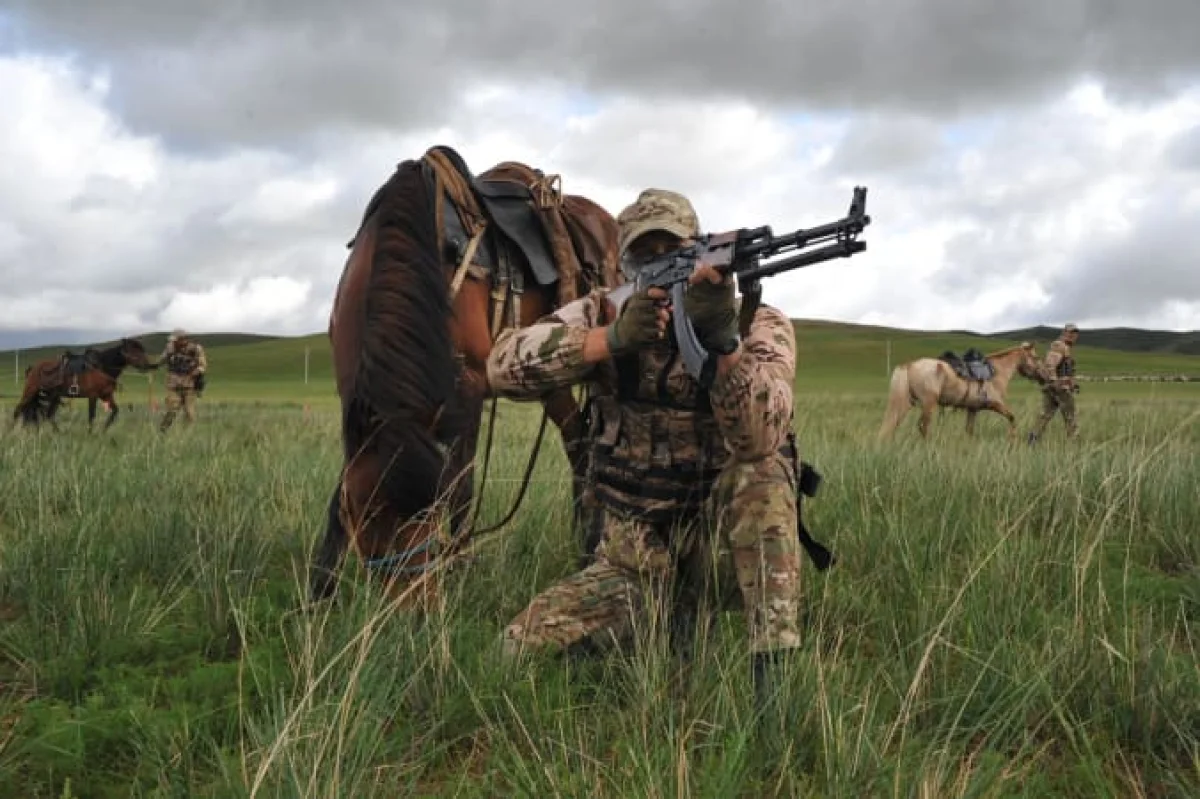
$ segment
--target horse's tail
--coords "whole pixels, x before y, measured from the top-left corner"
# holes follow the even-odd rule
[[[418,161],[404,161],[373,199],[376,231],[370,269],[361,304],[345,303],[348,313],[363,313],[361,344],[351,400],[343,409],[343,438],[348,460],[362,451],[374,451],[380,462],[379,490],[396,512],[407,518],[429,508],[438,498],[443,459],[435,429],[446,430],[448,415],[455,415],[454,393],[457,367],[450,330],[451,305],[437,243],[436,219],[432,193]]]
[[[907,365],[902,364],[894,368],[890,382],[887,406],[884,417],[878,436],[881,441],[893,433],[914,402],[913,396],[910,384]]]
[[[23,395],[18,401],[14,409],[13,418],[15,419],[19,418],[24,422],[28,424],[32,424],[37,422],[38,413],[40,405],[38,396],[34,395],[30,397]]]
[[[34,424],[38,423],[44,397],[44,392],[30,372],[31,366],[26,371],[26,378],[22,394],[14,409],[13,420],[19,418],[27,424]]]

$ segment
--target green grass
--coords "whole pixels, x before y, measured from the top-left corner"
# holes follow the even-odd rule
[[[930,443],[917,443],[910,416],[890,447],[874,443],[886,387],[885,371],[861,360],[878,343],[810,328],[804,328],[796,417],[804,453],[827,477],[821,493],[805,510],[813,531],[842,557],[827,575],[804,566],[805,645],[789,668],[787,726],[770,746],[755,737],[741,618],[726,613],[692,667],[681,667],[653,635],[636,655],[566,663],[548,658],[508,668],[499,660],[499,632],[535,593],[573,570],[563,457],[553,437],[542,454],[533,489],[515,523],[451,578],[444,609],[423,623],[391,611],[349,560],[340,602],[311,614],[298,612],[308,560],[339,465],[337,415],[329,378],[280,380],[285,340],[213,349],[213,388],[201,403],[201,424],[160,437],[133,376],[122,393],[129,409],[108,436],[84,434],[83,404],[65,409],[63,435],[8,430],[0,439],[0,795],[29,797],[230,796],[1071,796],[1196,796],[1200,788],[1200,385],[1088,384],[1079,397],[1082,439],[1068,446],[1057,419],[1042,448],[1009,447],[999,417],[981,416],[977,441],[964,438],[961,414],[938,416]],[[485,489],[484,525],[509,508],[539,420],[533,407],[502,404],[491,482]],[[1021,380],[1011,394],[1024,429],[1037,414],[1037,393]],[[896,341],[893,353],[937,350],[944,341]]]

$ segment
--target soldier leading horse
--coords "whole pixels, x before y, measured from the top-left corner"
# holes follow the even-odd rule
[[[435,563],[443,499],[455,537],[469,534],[467,516],[474,492],[473,466],[484,401],[489,396],[485,363],[496,336],[508,326],[524,327],[597,286],[615,285],[621,280],[616,257],[617,223],[605,209],[581,196],[560,194],[553,177],[517,162],[504,162],[475,177],[453,149],[436,145],[417,160],[405,160],[369,201],[339,282],[329,324],[335,375],[342,406],[343,471],[328,505],[325,533],[310,570],[309,595],[315,601],[334,592],[340,560],[351,542],[366,566],[396,595],[403,579],[419,577]],[[544,398],[545,416],[558,426],[574,475],[574,491],[578,515],[584,469],[584,419],[572,393],[565,388]],[[421,590],[426,600],[434,589],[428,580]]]
[[[131,366],[141,370],[155,368],[139,339],[123,338],[116,345],[103,349],[89,348],[82,354],[66,353],[57,360],[44,360],[31,365],[26,371],[23,393],[13,413],[13,425],[20,417],[27,424],[38,424],[42,415],[58,430],[54,417],[64,398],[83,398],[88,400],[88,422],[90,428],[95,422],[97,401],[105,401],[109,406],[109,414],[104,426],[105,431],[114,423],[120,411],[114,397],[118,381],[125,368]]]
[[[992,411],[1006,418],[1009,424],[1009,438],[1016,436],[1016,419],[1004,400],[1008,385],[1014,372],[1034,381],[1038,376],[1036,349],[1032,343],[1025,343],[984,356],[982,360],[990,366],[991,377],[979,379],[988,372],[974,373],[967,370],[964,362],[962,374],[945,358],[922,358],[896,366],[891,378],[887,409],[878,435],[881,440],[890,437],[911,408],[918,405],[921,409],[918,427],[921,437],[926,437],[933,412],[938,406],[963,409],[967,411],[966,432],[973,436],[976,416],[980,410]]]

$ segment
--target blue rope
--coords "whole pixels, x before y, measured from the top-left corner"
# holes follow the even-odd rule
[[[430,550],[432,539],[426,539],[423,543],[404,551],[367,560],[364,564],[367,569],[376,569],[385,568],[389,574],[416,574],[428,571],[434,567],[436,559],[432,559],[422,564],[413,566],[397,565],[405,562],[412,556]]]

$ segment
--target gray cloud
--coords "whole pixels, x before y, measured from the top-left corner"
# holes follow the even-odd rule
[[[1160,109],[1135,122],[1104,104],[1099,94],[1084,93],[1068,103],[1037,105],[1005,114],[978,117],[963,129],[901,115],[877,114],[856,117],[848,126],[825,170],[830,174],[865,175],[876,198],[876,219],[896,231],[942,231],[932,271],[919,262],[895,263],[896,281],[919,279],[923,297],[935,296],[957,307],[975,329],[1042,323],[1048,318],[1103,319],[1117,317],[1142,320],[1138,324],[1161,324],[1163,309],[1191,302],[1200,306],[1200,208],[1186,203],[1195,186],[1194,174],[1179,171],[1200,163],[1200,138],[1194,129],[1170,137],[1169,115]],[[865,294],[863,304],[844,306],[843,315],[862,317],[886,294],[882,290]],[[903,202],[880,210],[892,195]],[[877,241],[886,234],[882,228],[868,232]]]
[[[110,86],[89,96],[60,75],[14,102],[45,128],[23,139],[1,130],[0,210],[0,279],[5,289],[5,325],[68,325],[135,331],[184,323],[281,332],[320,331],[362,206],[397,162],[439,141],[458,147],[476,172],[492,157],[521,159],[563,176],[566,191],[586,194],[616,212],[647,184],[687,191],[709,229],[771,223],[779,232],[844,213],[852,183],[870,187],[868,254],[771,280],[768,296],[798,315],[909,325],[995,329],[1054,319],[1153,314],[1171,299],[1200,299],[1183,255],[1200,218],[1179,204],[1200,166],[1200,127],[1165,138],[1156,124],[1181,124],[1159,102],[1200,60],[1189,33],[1200,28],[1200,4],[1150,3],[1135,14],[1097,0],[1007,4],[905,0],[887,4],[593,3],[577,9],[543,3],[356,4],[348,9],[296,0],[189,5],[141,0],[91,5],[65,0],[11,0],[10,46],[70,52],[83,75],[99,67]],[[1086,74],[1100,77],[1109,97],[1156,114],[1137,118],[1107,109],[1098,94],[1064,103],[1064,89]]]
[[[1097,236],[1094,242],[1079,252],[1071,267],[1049,279],[1047,287],[1053,299],[1046,311],[1051,318],[1102,317],[1125,315],[1151,315],[1164,311],[1170,302],[1200,303],[1200,209],[1181,208],[1176,197],[1159,196],[1147,203],[1132,221],[1131,228],[1125,233]]]
[[[944,152],[942,128],[931,119],[895,114],[872,114],[855,120],[838,144],[836,156],[826,167],[830,172],[883,173],[908,170],[925,166],[940,152]]]
[[[1166,154],[1168,163],[1173,167],[1179,169],[1200,172],[1200,124],[1176,137],[1168,146]]]
[[[1000,4],[987,0],[897,0],[867,3],[719,2],[658,3],[624,0],[569,5],[559,0],[482,3],[472,0],[391,3],[373,0],[347,5],[281,0],[251,4],[221,0],[198,5],[166,0],[126,0],[119,5],[59,0],[9,0],[27,42],[66,49],[112,71],[114,102],[131,125],[198,148],[212,142],[276,142],[327,127],[399,128],[447,122],[460,111],[453,95],[471,78],[567,82],[588,92],[707,98],[738,97],[808,109],[869,108],[932,115],[973,111],[1051,97],[1084,75],[1097,75],[1125,97],[1160,96],[1200,73],[1200,50],[1194,46],[1194,32],[1200,29],[1200,5],[1191,0],[1152,0],[1122,4],[1107,0],[1021,0]]]

